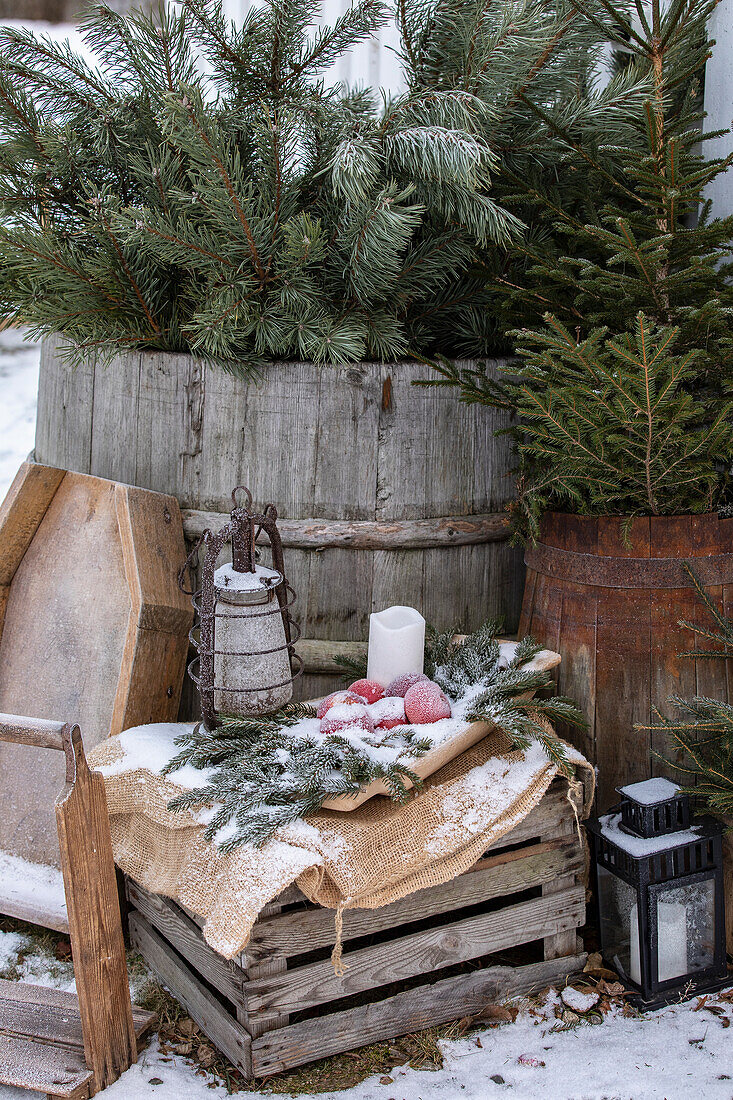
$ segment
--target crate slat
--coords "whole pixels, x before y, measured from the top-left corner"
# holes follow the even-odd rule
[[[580,885],[564,892],[508,906],[501,909],[404,936],[345,954],[344,961],[347,968],[342,978],[336,975],[329,959],[245,983],[244,994],[250,1015],[259,1010],[293,1012],[421,974],[503,950],[541,938],[550,931],[554,934],[576,928],[582,923],[585,909],[585,890]]]
[[[496,855],[483,861],[481,869],[463,875],[446,883],[427,888],[389,905],[374,910],[352,909],[343,912],[343,938],[345,943],[352,939],[479,903],[483,901],[545,884],[560,876],[567,876],[582,869],[585,857],[576,844],[558,839],[514,852]],[[258,959],[275,955],[290,957],[334,945],[334,910],[319,908],[292,911],[259,919],[253,929],[251,939],[243,956],[245,966]]]
[[[129,903],[185,957],[193,968],[205,979],[236,1005],[243,1005],[242,987],[243,977],[241,970],[236,964],[229,962],[210,949],[202,938],[199,928],[175,903],[159,895],[151,894],[132,880],[127,879],[127,895]]]
[[[140,914],[134,911],[129,914],[130,939],[132,944],[142,955],[161,980],[185,1007],[189,1014],[218,1049],[224,1053],[247,1076],[251,1076],[251,1039],[245,1029],[236,1019],[204,986],[198,979],[195,973]]]
[[[254,1075],[261,1076],[274,1073],[346,1050],[432,1027],[463,1016],[478,1013],[486,1005],[513,995],[529,992],[563,980],[566,976],[582,970],[587,958],[586,953],[559,960],[552,960],[519,967],[493,967],[445,979],[424,987],[411,989],[378,1002],[331,1014],[325,1018],[314,1018],[262,1036],[252,1042],[252,1062]]]

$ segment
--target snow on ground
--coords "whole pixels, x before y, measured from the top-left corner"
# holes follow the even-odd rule
[[[0,498],[2,500],[20,464],[27,456],[34,444],[39,358],[38,344],[24,342],[23,333],[16,329],[6,329],[0,333]]]
[[[402,1065],[344,1091],[318,1094],[324,1100],[485,1100],[506,1096],[516,1100],[685,1100],[703,1096],[708,1100],[730,1100],[733,1096],[733,1046],[730,1029],[733,1007],[730,1003],[690,1001],[641,1018],[624,1017],[619,1008],[594,1025],[582,1020],[571,1027],[555,1017],[559,996],[551,992],[542,1009],[522,1001],[515,1022],[475,1032],[462,1039],[441,1041],[444,1066],[438,1071],[416,1070]],[[111,1100],[223,1100],[227,1089],[179,1056],[162,1054],[154,1041],[135,1065],[104,1093]],[[0,974],[67,988],[74,988],[70,962],[61,962],[20,933],[0,932]],[[0,1087],[0,1100],[23,1100],[36,1094]],[[273,1094],[258,1091],[241,1095],[261,1100]],[[20,952],[22,962],[13,972],[13,962]]]
[[[457,1040],[442,1042],[445,1066],[436,1072],[401,1067],[342,1092],[320,1094],[323,1100],[484,1100],[507,1096],[517,1100],[680,1100],[704,1095],[707,1100],[733,1100],[733,1006],[723,1002],[720,1017],[693,1001],[638,1019],[610,1013],[596,1027],[584,1022],[562,1031],[554,1013],[555,996],[537,1015],[523,1007],[515,1022]],[[24,344],[18,332],[0,332],[0,376],[3,400],[0,404],[0,498],[4,494],[16,470],[33,446],[38,348]],[[182,1057],[162,1055],[154,1042],[135,1066],[104,1094],[111,1100],[210,1100],[227,1096],[226,1088],[197,1073]],[[0,974],[67,989],[73,988],[73,975],[69,961],[61,961],[17,932],[0,932]],[[29,1100],[31,1093],[0,1087],[0,1100]],[[270,1093],[244,1093],[255,1100]]]

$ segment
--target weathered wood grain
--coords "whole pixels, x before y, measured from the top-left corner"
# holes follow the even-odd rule
[[[243,977],[240,969],[211,950],[202,939],[199,929],[181,908],[162,896],[149,893],[129,878],[127,884],[127,894],[130,904],[179,951],[195,970],[234,1004],[243,1004],[242,991]]]
[[[0,714],[0,741],[28,745],[40,748],[49,748],[64,751],[63,731],[64,727],[63,723],[46,720],[35,719],[11,714]]]
[[[141,722],[175,719],[187,655],[187,631],[193,614],[187,598],[176,589],[175,574],[186,554],[176,499],[85,475],[25,463],[0,514],[0,542],[9,549],[3,560],[9,585],[0,650],[0,708],[6,712],[52,720],[60,713],[81,724],[88,747],[112,733]],[[4,744],[0,745],[0,848],[35,862],[58,865],[58,848],[52,801],[63,782],[63,764],[46,753]]]
[[[251,1076],[251,1039],[244,1028],[208,990],[198,979],[195,974],[145,919],[139,913],[132,911],[129,918],[130,943],[139,951],[164,984],[185,1007],[189,1014],[213,1043],[247,1076]]]
[[[628,526],[623,517],[579,517],[551,513],[543,519],[538,553],[528,575],[520,628],[563,655],[556,679],[560,691],[576,699],[590,723],[587,732],[561,730],[599,768],[598,807],[602,812],[617,800],[616,787],[657,773],[680,779],[680,772],[662,762],[660,756],[680,764],[678,751],[666,735],[635,728],[650,725],[652,705],[669,712],[669,697],[675,693],[690,696],[709,688],[714,697],[727,698],[733,686],[724,680],[732,674],[720,663],[680,659],[680,652],[694,647],[693,633],[678,624],[681,619],[705,624],[706,615],[691,585],[652,588],[639,573],[639,562],[672,563],[676,586],[684,560],[701,569],[712,559],[719,561],[731,553],[733,528],[723,528],[732,522],[715,516],[638,517]],[[733,606],[733,585],[714,584],[707,590],[720,607]],[[579,583],[568,574],[567,552],[583,557],[583,582]],[[592,580],[594,562],[598,563],[596,580]],[[557,570],[553,572],[553,551],[557,559]]]
[[[0,980],[0,1035],[13,1034],[23,1039],[36,1038],[42,1042],[75,1048],[83,1055],[84,1045],[82,1026],[77,995],[69,992],[49,987],[32,985],[23,982]],[[133,1025],[138,1047],[156,1021],[154,1014],[133,1006]]]
[[[492,967],[452,977],[356,1008],[329,1014],[327,1028],[322,1018],[315,1018],[260,1037],[252,1042],[252,1071],[258,1076],[273,1073],[342,1051],[431,1027],[467,1015],[476,1014],[488,1004],[495,1003],[513,995],[543,988],[582,970],[588,956],[581,955],[519,967]]]
[[[308,519],[298,520],[282,519],[279,526],[284,548],[309,550],[345,548],[371,550],[409,550],[482,544],[487,542],[502,541],[508,537],[508,516],[504,513],[491,513],[486,515],[452,516],[420,520],[350,521]],[[182,513],[184,532],[188,539],[195,540],[207,529],[216,530],[228,522],[228,514],[185,509]],[[261,533],[260,544],[270,545],[266,533]]]
[[[73,758],[67,754],[67,786],[56,801],[56,810],[62,871],[64,879],[76,985],[86,1061],[94,1076],[95,1090],[99,1091],[115,1081],[138,1057],[132,1013],[104,783],[102,776],[89,770],[82,748],[79,729],[76,725],[71,731],[74,771],[68,772]]]
[[[578,840],[567,780],[557,779],[525,821],[499,840],[462,876],[373,911],[349,910],[344,912],[345,976],[337,979],[329,960],[313,961],[313,952],[327,950],[334,942],[334,912],[308,902],[296,886],[289,888],[262,910],[243,956],[234,965],[243,982],[235,1004],[230,982],[219,982],[221,962],[203,940],[201,919],[170,902],[150,898],[131,882],[128,886],[132,908],[131,939],[171,991],[181,999],[207,1035],[249,1074],[264,1075],[369,1043],[477,1012],[487,1003],[562,979],[582,968],[586,956],[576,953],[576,931],[585,918],[584,847]],[[515,945],[545,940],[547,944],[571,943],[572,953],[531,966],[470,968],[471,961]],[[204,988],[193,971],[197,970],[221,997],[213,1006],[201,995]],[[556,884],[557,893],[526,900],[526,891]],[[461,974],[435,981],[435,972],[468,963]],[[385,996],[386,989],[408,978],[412,988],[395,996]],[[312,1018],[289,1022],[304,1011]],[[576,807],[580,799],[579,791],[571,792]],[[343,1007],[353,995],[359,1003]]]
[[[9,1035],[0,1034],[0,1084],[32,1090],[43,1094],[53,1100],[85,1100],[93,1094],[93,1075],[86,1065],[83,1054],[77,1050],[69,1050]]]
[[[2,532],[2,557],[0,561],[0,586],[5,587],[9,586],[65,474],[63,469],[26,462],[21,465],[0,507],[0,528]]]
[[[497,911],[468,918],[403,936],[397,940],[345,953],[344,959],[347,969],[342,977],[335,976],[330,960],[310,964],[279,974],[246,982],[244,991],[248,1012],[277,1009],[292,1012],[422,973],[426,973],[540,938],[551,928],[553,934],[577,928],[583,921],[585,909],[585,889],[580,885],[555,895],[507,906]]]
[[[518,619],[523,577],[521,553],[501,538],[505,506],[513,492],[509,441],[495,438],[494,429],[505,423],[505,415],[458,402],[450,392],[413,386],[430,368],[415,363],[363,364],[349,368],[322,368],[306,363],[268,364],[257,386],[192,357],[149,352],[121,354],[106,368],[91,358],[86,373],[75,382],[49,342],[44,351],[36,457],[56,465],[61,455],[70,467],[172,494],[189,513],[227,513],[234,484],[247,483],[258,502],[274,501],[286,535],[286,570],[298,597],[294,612],[306,639],[357,642],[367,638],[369,613],[392,603],[413,603],[440,629],[456,624],[472,630],[491,614],[502,615],[510,632]],[[318,681],[310,672],[297,688],[302,698],[334,689],[339,681],[329,668]],[[197,708],[192,692],[186,690],[180,716],[191,717]],[[210,519],[190,516],[191,534]],[[382,400],[389,380],[392,400]],[[81,440],[78,448],[69,444],[69,436]]]
[[[427,888],[389,905],[373,910],[345,910],[343,914],[343,942],[402,925],[426,920],[434,916],[541,885],[583,870],[584,856],[572,842],[557,840],[545,844],[531,845],[516,852],[500,854],[483,862],[490,865],[441,885]],[[334,939],[334,917],[332,911],[316,907],[258,918],[243,959],[243,965],[250,968],[254,961],[274,955],[293,956],[333,945]]]
[[[72,369],[61,357],[63,341],[56,337],[49,337],[42,341],[35,444],[37,460],[40,453],[54,454],[51,465],[81,473],[91,473],[91,461],[94,388],[97,363],[94,353],[89,352],[83,363]],[[86,417],[79,417],[80,408],[90,411]]]
[[[103,777],[87,767],[78,725],[61,726],[60,737],[66,764],[66,784],[56,801],[56,817],[77,994],[18,983],[0,981],[0,1083],[43,1092],[51,1098],[88,1098],[110,1085],[137,1060],[137,1041],[152,1025],[154,1018],[149,1012],[132,1012]],[[57,748],[58,724],[8,716],[1,735],[22,741],[30,733],[48,747]]]

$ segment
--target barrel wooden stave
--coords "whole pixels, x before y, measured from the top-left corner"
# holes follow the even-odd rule
[[[709,618],[692,587],[630,587],[641,582],[633,571],[624,579],[623,559],[671,559],[704,565],[704,558],[730,553],[733,521],[713,515],[672,517],[640,517],[633,520],[625,540],[623,517],[577,517],[552,513],[543,522],[539,545],[617,561],[618,581],[616,587],[574,583],[571,579],[551,577],[529,567],[519,633],[531,633],[539,642],[562,653],[563,661],[557,672],[558,690],[574,698],[590,722],[588,731],[566,733],[599,769],[598,804],[601,810],[617,801],[616,786],[653,775],[666,775],[679,782],[690,781],[687,773],[664,763],[663,757],[681,765],[688,763],[666,733],[634,730],[635,724],[651,725],[651,706],[659,706],[663,713],[672,713],[668,699],[673,693],[687,697],[701,694],[730,699],[727,662],[678,658],[679,653],[696,647],[695,634],[679,625],[679,619],[710,626]],[[706,588],[719,607],[729,613],[733,586],[720,584]],[[599,581],[607,563],[599,560]]]
[[[184,354],[124,353],[105,366],[92,355],[73,372],[60,360],[56,340],[47,340],[42,353],[36,450],[37,460],[174,494],[184,508],[224,514],[231,508],[230,491],[237,482],[247,484],[259,504],[272,500],[283,518],[345,521],[414,520],[501,512],[512,493],[510,442],[493,434],[505,421],[501,413],[459,403],[453,390],[413,386],[430,371],[419,363],[361,364],[347,368],[316,367],[308,362],[266,365],[259,386]],[[306,638],[366,640],[369,613],[392,603],[414,604],[439,628],[475,629],[488,615],[503,616],[510,632],[518,621],[524,573],[521,556],[499,532],[480,544],[397,549],[286,549],[286,570],[298,597],[294,612]],[[299,695],[311,697],[341,685],[339,676],[304,676]],[[189,690],[184,714],[196,709]]]

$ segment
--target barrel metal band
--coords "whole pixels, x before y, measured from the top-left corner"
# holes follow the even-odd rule
[[[527,567],[542,575],[555,579],[596,587],[638,589],[674,589],[691,587],[691,581],[684,567],[685,561],[689,561],[705,586],[733,585],[733,553],[698,557],[690,555],[684,558],[644,558],[630,557],[624,558],[574,552],[542,544],[526,548],[525,561]]]

